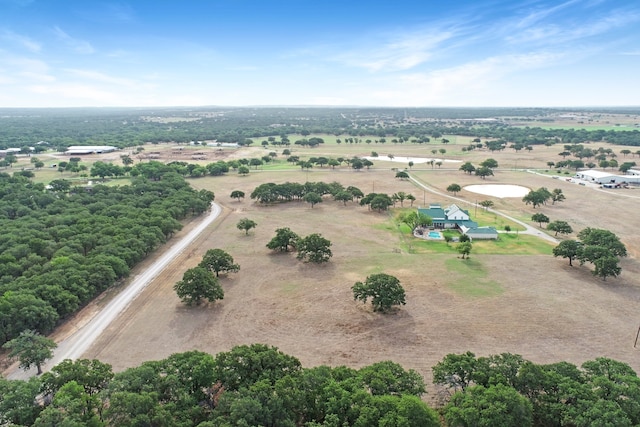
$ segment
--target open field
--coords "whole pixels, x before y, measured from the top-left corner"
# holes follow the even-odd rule
[[[566,360],[577,364],[602,355],[618,359],[640,371],[640,364],[633,343],[638,326],[637,305],[640,298],[640,265],[638,261],[639,237],[627,232],[640,226],[637,216],[603,215],[602,206],[610,207],[611,212],[631,212],[638,202],[636,191],[605,192],[521,171],[499,170],[485,181],[453,169],[414,168],[413,174],[441,193],[452,181],[461,185],[494,182],[563,189],[568,201],[538,209],[553,219],[567,220],[577,231],[587,226],[606,228],[621,236],[632,256],[622,261],[623,276],[603,282],[592,277],[588,266],[570,268],[566,260],[554,259],[543,247],[521,255],[505,255],[473,252],[469,261],[460,260],[452,250],[423,250],[418,246],[432,242],[414,242],[394,226],[388,214],[377,214],[357,205],[326,201],[313,208],[302,202],[264,207],[248,199],[248,194],[261,182],[310,181],[334,181],[359,187],[365,192],[413,192],[418,204],[433,202],[451,203],[446,194],[424,193],[407,181],[394,180],[393,163],[379,161],[370,171],[330,170],[255,171],[244,177],[231,174],[225,177],[192,180],[194,187],[214,190],[217,201],[226,208],[223,216],[151,286],[86,354],[112,364],[118,370],[192,348],[214,353],[242,344],[265,342],[301,359],[307,367],[320,364],[360,366],[389,358],[419,372],[430,382],[430,368],[447,353],[469,351],[484,355],[511,351],[539,363]],[[207,306],[188,308],[181,304],[171,288],[187,268],[194,267],[209,248],[224,248],[241,266],[241,271],[222,280],[226,299]],[[350,287],[370,274],[383,271],[397,276],[407,290],[407,304],[394,314],[385,316],[372,313],[369,307],[353,300]],[[334,257],[327,265],[302,264],[291,254],[272,254],[265,246],[277,227],[287,226],[301,235],[318,232],[333,242]],[[495,199],[496,208],[527,222],[534,210],[517,199]],[[241,217],[253,218],[259,226],[247,236],[234,226]],[[521,155],[531,168],[548,160],[536,150]],[[465,202],[474,203],[479,196],[462,190],[456,202],[474,212]],[[514,161],[512,153],[481,153],[502,163]],[[247,198],[239,202],[228,197],[235,188],[246,192]],[[354,148],[335,146],[336,151],[344,152]],[[496,226],[505,220],[495,216]]]

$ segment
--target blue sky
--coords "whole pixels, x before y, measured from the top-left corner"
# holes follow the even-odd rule
[[[223,106],[272,105],[446,106],[640,106],[640,2],[623,0],[515,1],[429,1],[209,0],[105,2],[89,0],[0,0],[0,107],[159,106],[219,105]]]

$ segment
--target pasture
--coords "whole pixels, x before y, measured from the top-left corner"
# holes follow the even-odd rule
[[[245,177],[234,174],[190,180],[194,187],[212,190],[225,211],[222,217],[154,281],[84,356],[109,362],[118,370],[177,352],[195,349],[215,353],[243,344],[258,342],[273,345],[299,358],[306,367],[321,364],[359,366],[390,359],[419,372],[430,383],[431,367],[450,352],[474,351],[479,356],[511,351],[539,363],[564,360],[578,364],[601,355],[624,361],[639,371],[640,365],[633,343],[638,326],[637,309],[640,292],[637,233],[629,233],[640,226],[638,215],[611,214],[630,212],[638,205],[638,190],[600,191],[524,171],[520,168],[542,168],[560,149],[556,147],[537,147],[531,152],[473,152],[456,158],[474,163],[493,156],[500,164],[495,176],[482,180],[453,168],[422,166],[409,171],[435,191],[430,193],[394,177],[398,163],[380,160],[369,170],[354,171],[346,167],[274,170],[258,168]],[[250,192],[262,182],[331,181],[357,186],[364,192],[408,192],[417,197],[414,206],[432,202],[452,203],[445,187],[454,182],[463,185],[495,183],[519,184],[534,188],[562,188],[568,200],[534,210],[519,199],[493,199],[496,209],[528,223],[533,212],[541,211],[553,219],[567,220],[576,231],[588,226],[608,229],[619,235],[632,255],[622,261],[623,276],[604,282],[593,277],[588,266],[570,268],[565,260],[551,257],[549,245],[513,231],[492,247],[490,242],[474,245],[470,260],[463,260],[443,242],[415,241],[393,221],[394,212],[378,214],[351,202],[346,205],[327,199],[313,208],[302,201],[263,207],[248,198]],[[231,254],[242,270],[222,279],[225,299],[214,304],[190,308],[181,304],[172,288],[187,268],[194,267],[209,248],[222,248]],[[378,271],[398,276],[407,293],[407,304],[391,315],[374,314],[368,306],[352,300],[351,285]],[[265,246],[277,228],[285,226],[302,235],[320,233],[332,242],[333,258],[325,265],[304,264],[292,254],[271,253]],[[376,144],[338,145],[335,141],[314,149],[294,148],[294,154],[304,156],[364,156],[377,149],[380,154],[391,148],[396,155],[429,156],[434,143],[428,146]],[[455,200],[483,225],[504,226],[508,220],[470,207],[478,200],[492,199],[462,190]],[[228,158],[255,157],[273,148],[252,147],[227,154]],[[237,221],[246,216],[259,224],[248,236],[236,228]],[[239,202],[228,197],[232,190],[242,190],[248,196]],[[461,145],[446,144],[447,153],[461,153]]]

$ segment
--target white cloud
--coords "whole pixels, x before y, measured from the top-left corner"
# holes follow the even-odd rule
[[[513,44],[532,43],[558,44],[596,36],[605,34],[611,31],[636,23],[640,20],[640,12],[633,10],[614,10],[605,16],[601,16],[594,20],[577,22],[565,21],[554,23],[543,24],[522,28],[522,24],[519,23],[513,27],[506,26],[505,31],[512,34],[506,37],[506,41]]]
[[[31,52],[36,53],[41,50],[41,44],[27,37],[9,30],[4,30],[0,36],[4,40],[16,43],[20,45],[24,48]]]
[[[556,53],[538,52],[521,55],[508,55],[491,57],[481,61],[467,63],[459,66],[437,70],[426,73],[414,73],[405,75],[393,82],[381,85],[381,89],[371,92],[379,105],[464,105],[466,96],[476,92],[489,91],[496,82],[520,71],[544,67],[557,63],[565,55]]]
[[[41,95],[54,95],[69,99],[83,99],[92,101],[91,105],[112,104],[118,101],[119,97],[118,95],[95,86],[89,85],[70,83],[61,83],[63,84],[47,85],[32,85],[28,87],[28,91]]]
[[[455,31],[436,29],[434,30],[423,30],[405,34],[390,40],[375,44],[367,43],[371,47],[354,49],[343,54],[337,55],[335,59],[350,66],[361,67],[373,72],[383,70],[390,71],[407,70],[415,67],[429,60],[432,56],[434,51],[438,50],[444,42],[451,39],[456,35]]]
[[[71,37],[70,35],[65,32],[60,28],[56,26],[54,29],[54,33],[58,38],[60,40],[77,53],[84,54],[90,54],[96,52],[92,46],[89,42]]]
[[[7,70],[5,78],[9,78],[9,73],[13,81],[40,81],[54,81],[55,77],[51,75],[50,68],[46,62],[40,60],[23,57],[19,57],[11,55],[5,52],[1,52],[3,55],[0,64],[5,64]]]
[[[110,76],[106,74],[96,71],[92,70],[70,69],[63,70],[75,78],[89,80],[97,82],[111,84],[121,86],[132,87],[136,85],[136,83],[134,80],[123,78]]]

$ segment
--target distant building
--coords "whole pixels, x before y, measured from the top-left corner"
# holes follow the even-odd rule
[[[585,181],[600,184],[612,184],[629,183],[640,184],[640,171],[634,171],[638,174],[633,173],[631,169],[627,175],[619,175],[614,173],[590,169],[590,170],[576,172],[575,178]]]
[[[96,154],[112,152],[118,150],[118,148],[113,146],[69,146],[64,154],[73,155],[79,155]]]

